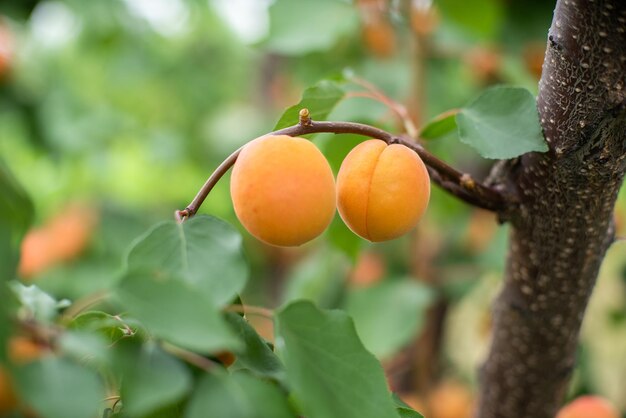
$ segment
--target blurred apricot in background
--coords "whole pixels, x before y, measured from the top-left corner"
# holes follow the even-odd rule
[[[89,243],[98,219],[97,213],[94,209],[82,204],[71,204],[43,225],[28,232],[22,243],[19,270],[19,275],[27,280],[60,263],[69,261],[79,256]]]

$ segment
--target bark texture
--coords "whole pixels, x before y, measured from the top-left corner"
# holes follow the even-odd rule
[[[549,34],[538,100],[538,110],[550,151],[544,154],[532,153],[500,165],[496,177],[500,187],[517,188],[518,203],[501,215],[512,223],[512,231],[504,287],[495,304],[493,338],[489,355],[481,371],[481,396],[478,413],[479,418],[553,418],[561,403],[574,365],[578,337],[585,310],[603,258],[614,237],[613,209],[626,167],[626,0],[558,0]]]

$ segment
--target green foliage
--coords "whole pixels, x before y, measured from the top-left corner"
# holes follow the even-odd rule
[[[121,351],[118,355],[117,361],[127,366],[124,371],[121,389],[121,395],[124,402],[124,410],[127,415],[140,417],[177,401],[191,390],[192,384],[191,373],[182,362],[162,351],[158,346],[151,344],[146,344],[142,347],[126,347],[133,352]],[[119,355],[125,355],[126,359],[119,359]]]
[[[321,311],[309,302],[296,302],[279,311],[276,321],[278,339],[277,344],[280,356],[285,361],[287,376],[292,386],[296,399],[302,408],[304,415],[320,418],[397,418],[386,383],[382,368],[373,355],[367,352],[358,338],[352,321],[346,313],[339,311]]]
[[[136,273],[130,273],[124,277],[116,293],[122,305],[152,333],[156,336],[167,339],[184,347],[204,353],[238,347],[239,341],[226,325],[213,301],[191,284],[176,276],[172,276],[166,273],[161,275]]]
[[[137,273],[158,276],[176,276],[220,307],[231,301],[242,289],[246,282],[248,275],[247,265],[243,257],[241,236],[228,224],[213,217],[205,216],[197,216],[182,224],[171,221],[157,225],[136,242],[128,254],[127,269],[129,274]]]
[[[411,408],[405,403],[394,393],[393,396],[393,400],[396,406],[400,418],[425,418],[421,414]]]
[[[330,249],[325,249],[313,254],[306,260],[299,264],[295,270],[291,272],[286,285],[283,300],[285,303],[300,299],[305,299],[313,301],[317,306],[328,308],[336,307],[343,291],[345,279],[349,269],[348,263],[344,255]]]
[[[81,418],[98,414],[101,403],[104,397],[104,387],[100,378],[95,372],[84,367],[76,362],[61,358],[47,357],[29,364],[17,370],[15,374],[17,388],[24,401],[29,405],[43,418]]]
[[[492,39],[498,35],[504,12],[502,5],[498,0],[437,0],[436,3],[440,8],[445,17],[456,24],[455,28],[464,34],[468,34],[476,39],[487,40]]]
[[[273,129],[278,130],[298,123],[299,117],[299,111],[303,108],[307,108],[310,113],[310,117],[315,120],[324,120],[338,103],[344,97],[345,93],[340,84],[334,81],[328,80],[322,80],[316,85],[305,90],[299,103],[289,107],[283,114]]]
[[[433,120],[420,131],[430,152],[480,179],[491,163],[470,152],[469,145],[485,158],[511,158],[530,151],[546,151],[531,93],[507,87],[485,89],[493,82],[536,88],[536,79],[525,63],[534,41],[543,47],[553,6],[488,0],[434,0],[441,19],[421,57],[412,55],[410,22],[401,1],[381,17],[390,20],[397,54],[390,57],[373,56],[362,31],[370,15],[359,3],[345,0],[275,0],[268,9],[270,26],[265,40],[252,47],[239,40],[220,16],[218,4],[236,4],[228,1],[150,2],[151,11],[177,4],[183,9],[178,29],[168,33],[168,22],[137,12],[132,5],[146,2],[61,0],[43,3],[31,19],[26,15],[36,1],[17,14],[15,6],[0,5],[20,48],[11,73],[0,77],[0,315],[0,359],[14,381],[20,399],[43,418],[101,416],[143,418],[199,417],[422,418],[388,391],[380,360],[403,361],[393,355],[420,335],[426,311],[434,300],[434,287],[409,276],[432,278],[448,311],[440,355],[446,371],[470,377],[476,370],[472,352],[483,349],[480,338],[463,344],[488,316],[488,306],[475,283],[494,282],[502,270],[508,232],[504,227],[479,244],[488,231],[465,206],[434,188],[424,227],[397,242],[370,245],[359,238],[336,216],[323,239],[294,250],[272,249],[238,233],[225,177],[209,195],[201,210],[227,220],[199,215],[182,223],[161,222],[132,242],[149,225],[170,217],[175,208],[184,207],[214,167],[241,144],[268,131],[296,124],[300,108],[307,107],[313,120],[343,120],[367,123],[398,134],[403,126],[384,103],[358,96],[368,90],[334,74],[352,74],[376,85],[389,99],[401,102],[418,121]],[[88,242],[72,259],[57,260],[25,286],[14,281],[22,238],[33,222],[44,229],[50,219],[78,200],[96,211],[99,223]],[[313,138],[336,174],[346,154],[365,137],[321,134]],[[11,364],[4,352],[8,338],[18,333],[45,347],[45,356],[26,365]],[[353,288],[350,279],[363,268],[363,250],[384,258],[376,273],[387,279],[367,287]],[[494,51],[499,63],[487,77],[470,60],[483,49]],[[67,38],[53,45],[43,29],[59,26],[54,15],[66,17]],[[274,314],[274,329],[248,305],[282,305]],[[431,119],[476,97],[480,97],[463,108],[458,115]],[[578,386],[596,390],[601,379],[584,376]],[[459,327],[457,311],[478,304]],[[605,306],[620,306],[621,299],[611,299]],[[233,365],[221,364],[229,355],[235,356]],[[27,189],[38,207],[36,218]],[[594,334],[591,344],[607,342]],[[615,264],[624,269],[618,250]],[[71,236],[54,236],[61,244]],[[399,384],[390,374],[389,386]]]
[[[290,409],[287,400],[277,387],[268,382],[256,379],[242,372],[231,374],[216,372],[203,377],[192,397],[185,418],[202,418],[210,416],[229,418],[258,418],[263,417],[292,418],[296,416]]]
[[[0,287],[4,281],[14,277],[15,270],[19,256],[19,244],[23,236],[32,222],[34,214],[33,204],[2,159],[0,159]]]
[[[456,119],[458,126],[460,139],[477,150],[484,158],[495,158],[502,159],[513,158],[525,153],[534,151],[543,152],[548,150],[547,144],[544,140],[534,97],[526,89],[507,87],[494,87],[487,90],[457,114]]]
[[[353,31],[357,24],[357,15],[353,6],[341,0],[319,0],[312,2],[305,0],[277,0],[270,8],[270,33],[264,45],[269,50],[287,55],[302,55],[314,51],[325,50],[331,47],[342,37]]]
[[[419,138],[427,140],[436,139],[454,132],[457,128],[456,119],[456,113],[448,113],[443,115],[440,115],[427,123],[419,132]]]
[[[267,342],[260,337],[254,329],[249,324],[246,319],[235,313],[230,313],[225,316],[227,321],[235,331],[243,343],[242,348],[236,351],[236,360],[232,367],[233,370],[242,369],[247,369],[263,377],[267,377],[282,381],[284,378],[284,367]]]
[[[426,311],[433,299],[432,291],[428,288],[414,279],[398,279],[396,280],[388,280],[370,287],[354,290],[348,294],[346,305],[347,312],[353,317],[359,337],[368,350],[380,358],[388,358],[413,339],[421,330]],[[393,305],[393,309],[388,308]]]

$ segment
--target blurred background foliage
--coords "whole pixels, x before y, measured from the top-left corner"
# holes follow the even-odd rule
[[[36,224],[23,243],[20,276],[25,283],[34,283],[58,298],[77,299],[110,287],[119,277],[122,259],[132,241],[157,220],[170,219],[175,209],[184,208],[213,169],[232,151],[251,139],[271,130],[285,108],[297,103],[304,89],[324,78],[365,80],[404,105],[418,127],[441,112],[464,105],[489,84],[515,84],[536,93],[553,3],[537,0],[356,0],[61,0],[51,1],[19,0],[0,3],[0,156],[34,199]],[[354,318],[366,346],[383,360],[391,386],[404,393],[405,400],[433,418],[467,417],[474,398],[477,367],[487,348],[490,324],[489,307],[500,283],[506,254],[507,229],[486,212],[474,210],[434,189],[428,214],[413,234],[386,244],[371,244],[357,238],[337,218],[324,237],[297,249],[265,247],[242,230],[253,275],[242,298],[247,304],[274,307],[292,299],[310,298],[323,307],[344,307]],[[623,242],[610,249],[584,326],[580,360],[569,394],[601,393],[626,411],[626,261]],[[328,119],[358,121],[400,132],[402,126],[386,105],[363,96],[363,87],[348,80],[348,93]],[[449,135],[426,144],[434,154],[482,179],[492,164]],[[237,226],[225,177],[200,209]],[[319,135],[313,139],[328,157],[335,171],[350,148],[364,138]],[[626,234],[626,196],[622,193],[616,211],[619,235]],[[255,324],[264,336],[272,338],[267,320]]]

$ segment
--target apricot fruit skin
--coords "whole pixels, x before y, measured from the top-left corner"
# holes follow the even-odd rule
[[[335,183],[330,165],[314,144],[303,138],[280,135],[269,135],[255,139],[244,146],[235,163],[231,177],[230,192],[236,214],[243,226],[256,238],[266,243],[277,246],[298,246],[320,235],[329,225],[334,215],[336,206]]]
[[[354,233],[370,241],[377,242],[389,240],[399,237],[413,228],[424,214],[428,204],[430,195],[430,180],[426,167],[417,154],[402,144],[387,145],[383,140],[368,140],[356,146],[346,157],[342,163],[337,179],[337,200],[339,213],[346,224]]]
[[[556,418],[620,418],[621,415],[618,412],[608,401],[598,396],[590,395],[586,395],[576,399],[559,410]]]

